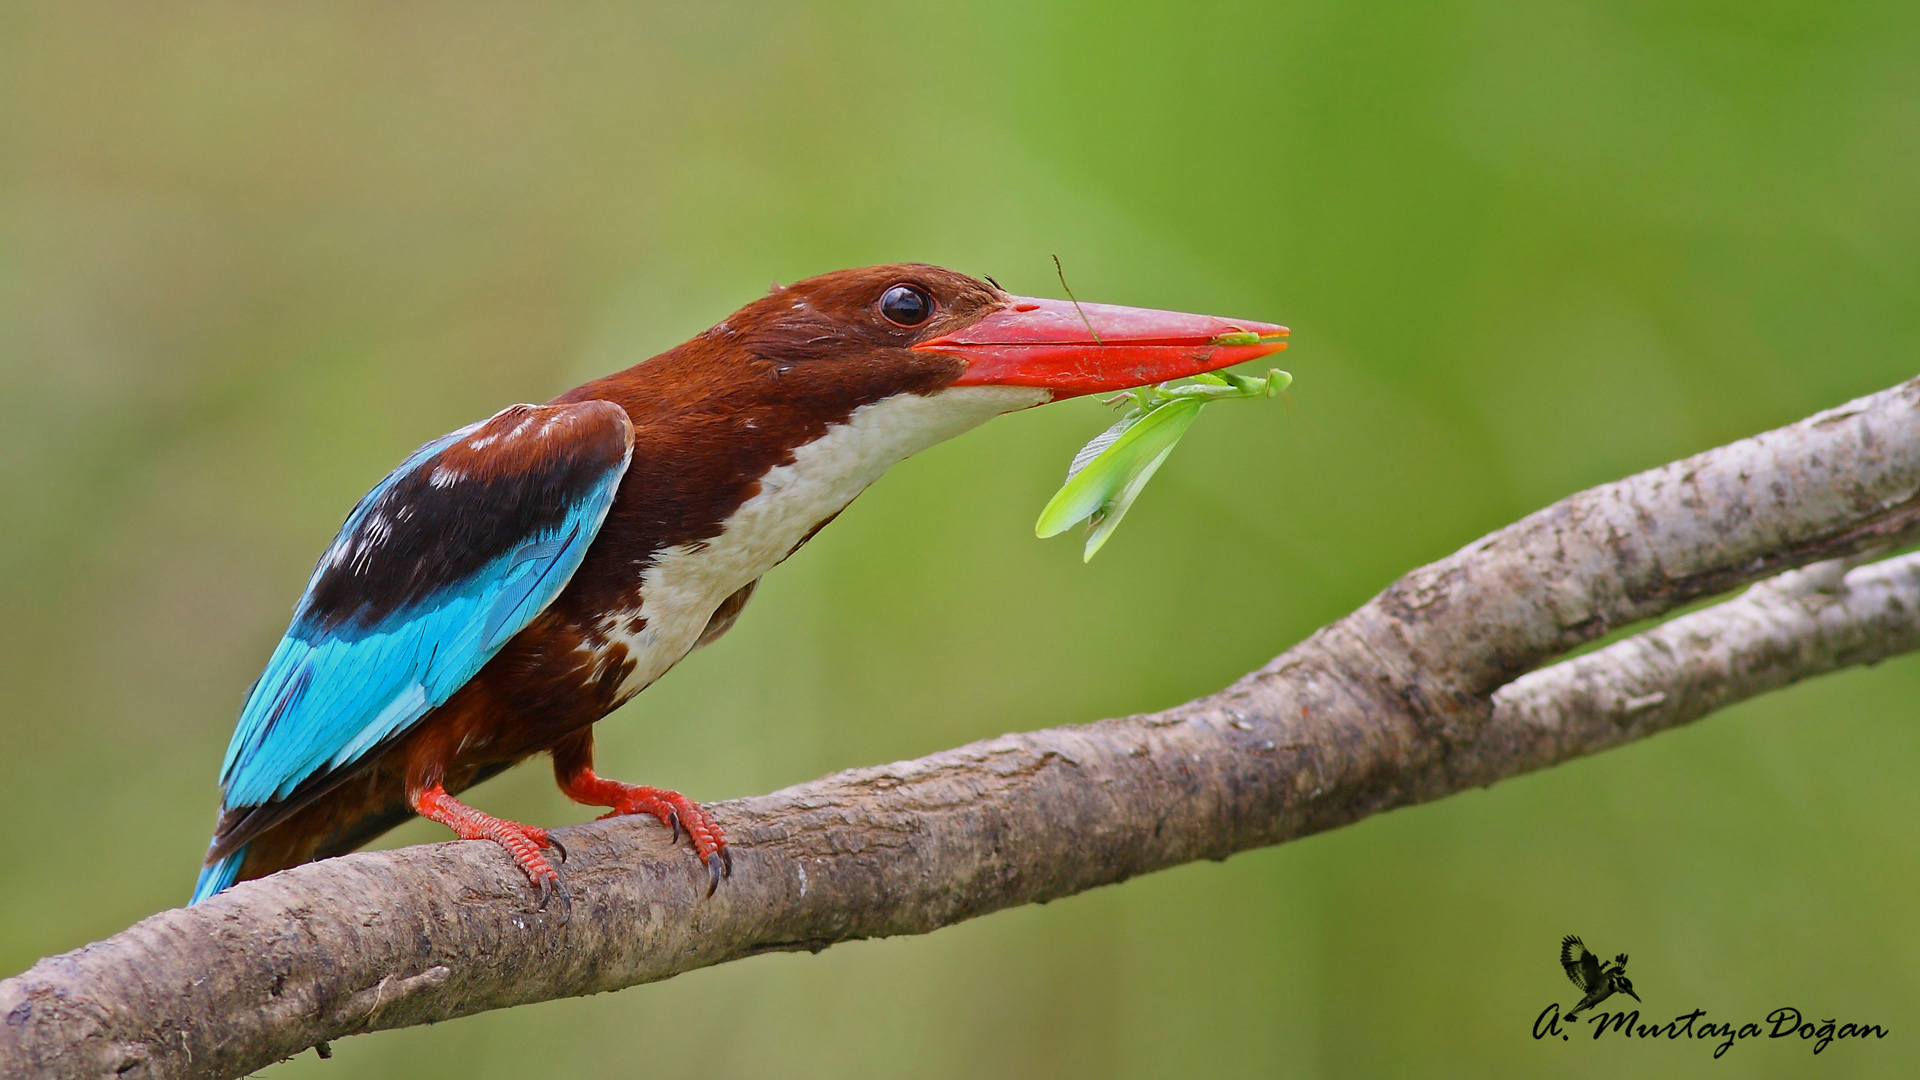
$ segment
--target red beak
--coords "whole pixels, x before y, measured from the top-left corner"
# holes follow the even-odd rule
[[[1191,376],[1272,354],[1286,348],[1287,327],[1267,323],[1108,305],[1012,296],[1010,304],[962,330],[912,346],[964,358],[969,366],[953,385],[1004,385],[1042,387],[1053,391],[1055,400],[1093,393],[1116,391]]]

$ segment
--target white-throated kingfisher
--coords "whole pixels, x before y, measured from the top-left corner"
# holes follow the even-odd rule
[[[731,865],[725,833],[703,808],[677,792],[607,780],[593,770],[593,725],[735,622],[760,577],[794,552],[895,462],[1001,414],[1068,397],[1131,388],[1221,368],[1284,349],[1285,328],[1267,323],[1012,296],[990,283],[929,265],[901,264],[834,272],[774,290],[687,343],[539,405],[518,404],[420,447],[360,500],[312,574],[290,626],[246,700],[221,770],[222,810],[192,901],[246,879],[357,848],[415,813],[501,845],[539,889],[543,906],[561,883],[544,849],[563,851],[544,829],[495,818],[457,801],[459,792],[528,757],[547,752],[566,796],[620,814],[648,813],[689,838],[713,889]]]

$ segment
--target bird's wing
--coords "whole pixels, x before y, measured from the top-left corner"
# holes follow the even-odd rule
[[[1563,940],[1560,950],[1560,962],[1568,977],[1574,985],[1584,991],[1590,988],[1592,982],[1587,976],[1586,972],[1589,967],[1595,968],[1593,978],[1597,978],[1597,966],[1593,954],[1587,950],[1579,937],[1569,934]]]
[[[239,809],[283,801],[301,785],[352,765],[371,749],[401,733],[447,699],[554,599],[575,572],[606,515],[631,456],[632,430],[625,412],[612,402],[590,401],[560,406],[517,405],[419,448],[358,503],[311,578],[291,625],[247,699],[221,769],[225,822]],[[245,839],[220,836],[211,857]]]

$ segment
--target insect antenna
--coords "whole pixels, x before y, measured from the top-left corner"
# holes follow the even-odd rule
[[[1065,280],[1060,258],[1057,254],[1052,254],[1051,258],[1055,264],[1058,278],[1063,288],[1097,345],[1104,345]]]

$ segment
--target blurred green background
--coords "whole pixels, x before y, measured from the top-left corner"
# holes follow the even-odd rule
[[[1085,400],[999,421],[901,465],[764,585],[740,626],[600,727],[604,771],[717,800],[1017,730],[1163,707],[1218,688],[1429,560],[1570,492],[1793,420],[1914,374],[1920,312],[1920,4],[1870,3],[1299,3],[0,5],[0,739],[0,974],[185,900],[215,812],[214,775],[243,691],[264,662],[316,557],[354,500],[417,443],[516,401],[539,400],[682,340],[767,288],[824,269],[912,258],[995,276],[1013,291],[1059,296],[1048,253],[1059,252],[1080,298],[1285,321],[1295,329],[1293,404],[1211,409],[1091,567],[1072,538],[1036,542],[1031,525],[1074,449],[1107,421]],[[352,1040],[269,1071],[270,1077],[595,1075],[1013,1077],[1493,1075],[1900,1075],[1920,1052],[1919,658],[1807,683],[1647,743],[1319,837],[913,938],[756,959],[624,992]],[[1624,950],[1650,1014],[1754,1018],[1779,1005],[1893,1028],[1883,1044],[1742,1043],[1716,1063],[1707,1044],[1536,1043],[1528,1029],[1548,1000],[1572,1001],[1554,952],[1569,931],[1607,955]],[[548,824],[585,819],[535,765],[477,791],[483,808]],[[415,822],[390,842],[437,842],[446,832]]]

